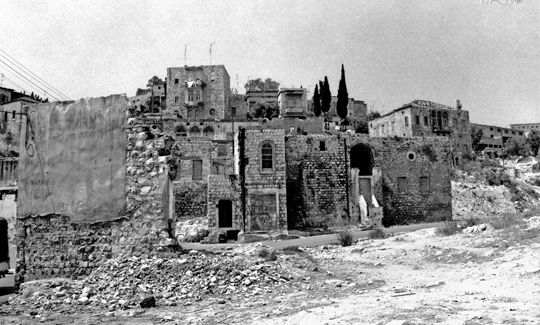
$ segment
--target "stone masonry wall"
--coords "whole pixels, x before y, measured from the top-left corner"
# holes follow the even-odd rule
[[[359,221],[354,212],[352,192],[352,175],[350,171],[351,158],[350,153],[351,148],[360,143],[370,147],[374,158],[372,182],[372,191],[384,211],[383,222],[385,226],[400,224],[446,220],[451,219],[451,187],[450,178],[451,156],[451,142],[445,138],[370,138],[361,135],[349,136],[312,135],[308,136],[289,136],[286,141],[288,214],[290,229],[313,228],[324,227]],[[347,215],[346,172],[349,179],[349,215]],[[421,190],[420,183],[421,176],[429,184]],[[348,155],[345,161],[345,151]]]
[[[246,172],[247,206],[247,220],[249,230],[260,230],[286,232],[288,228],[287,223],[286,169],[285,158],[285,134],[283,129],[273,129],[251,128],[246,130],[245,151],[245,155],[247,159]],[[273,156],[273,168],[270,170],[262,170],[261,150],[264,143],[271,143]],[[272,198],[274,195],[276,199],[275,204]]]
[[[17,283],[35,279],[55,277],[75,277],[88,274],[106,260],[124,252],[139,255],[176,248],[171,227],[173,223],[172,186],[168,176],[170,171],[168,155],[161,155],[171,151],[166,148],[168,144],[162,133],[150,131],[149,127],[130,120],[126,129],[127,145],[125,182],[126,200],[124,214],[112,221],[89,223],[73,223],[70,217],[56,214],[36,215],[20,215],[17,222],[17,242],[18,246]]]

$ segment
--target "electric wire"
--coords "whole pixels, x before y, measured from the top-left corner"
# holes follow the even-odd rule
[[[23,68],[23,72],[25,70],[31,75],[38,81],[43,85],[50,90],[52,90],[60,97],[67,100],[71,100],[70,98],[51,85],[31,71],[31,70],[27,68],[22,64],[7,53],[4,50],[0,49],[0,52],[4,53],[6,55],[5,56],[0,53],[0,56],[4,57],[5,59],[9,61],[13,64],[13,62],[9,60],[6,56],[8,57],[20,66],[19,69]],[[50,91],[47,93],[51,93]]]
[[[17,74],[19,75],[26,80],[31,83],[35,87],[45,93],[47,93],[47,91],[38,86],[23,75],[21,74],[16,70],[9,65],[4,62],[5,61],[0,60],[0,63],[4,64],[6,66],[12,70]],[[58,101],[59,101],[59,99],[51,94],[50,95],[51,97]]]

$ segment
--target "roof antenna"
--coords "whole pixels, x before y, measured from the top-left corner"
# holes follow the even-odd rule
[[[214,42],[210,44],[210,52],[209,50],[210,56],[210,65],[212,65],[212,45],[216,43],[217,42]]]
[[[186,67],[187,63],[187,45],[191,44],[189,43],[185,43],[184,46],[185,46],[184,55],[184,64]]]

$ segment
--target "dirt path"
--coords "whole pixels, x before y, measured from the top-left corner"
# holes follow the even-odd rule
[[[540,228],[527,229],[523,227],[444,237],[435,236],[435,229],[426,229],[381,240],[364,240],[350,247],[326,246],[306,249],[302,252],[280,253],[276,263],[295,266],[292,270],[296,287],[285,292],[209,297],[191,305],[110,311],[106,310],[75,310],[68,308],[62,313],[39,311],[37,316],[24,313],[17,315],[4,315],[0,320],[0,324],[159,324],[407,324],[540,324]]]

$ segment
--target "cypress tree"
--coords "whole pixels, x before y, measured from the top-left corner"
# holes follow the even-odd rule
[[[345,76],[344,67],[342,63],[341,78],[339,84],[338,92],[337,97],[337,101],[336,110],[338,115],[341,119],[345,119],[347,116],[348,95],[347,90],[345,78]]]
[[[321,92],[321,110],[326,114],[328,113],[330,109],[331,99],[331,94],[329,85],[328,80],[328,79],[325,75],[325,78],[323,86],[324,91]]]
[[[321,104],[319,92],[318,85],[316,85],[313,97],[313,108],[315,116],[320,116],[321,114]]]

